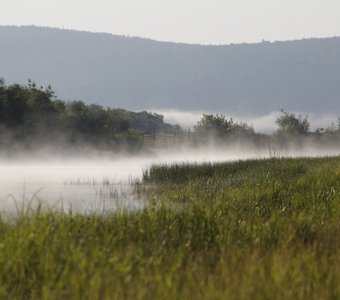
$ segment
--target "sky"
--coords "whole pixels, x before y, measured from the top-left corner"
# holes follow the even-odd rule
[[[157,40],[190,43],[209,44],[252,43],[262,41],[290,40],[314,37],[325,37],[340,36],[340,0],[98,0],[94,1],[82,0],[1,0],[0,7],[0,25],[34,25],[110,33],[131,36],[147,37]]]

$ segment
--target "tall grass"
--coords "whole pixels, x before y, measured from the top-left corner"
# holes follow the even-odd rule
[[[124,211],[102,215],[85,215],[38,211],[34,214],[21,215],[15,222],[0,220],[0,298],[19,299],[41,298],[46,299],[279,299],[340,299],[340,157],[311,159],[273,159],[197,165],[169,165],[153,166],[144,176],[144,182],[150,184],[151,204],[143,210],[132,212]]]

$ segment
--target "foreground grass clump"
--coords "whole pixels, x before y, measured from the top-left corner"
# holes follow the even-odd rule
[[[13,222],[0,221],[0,298],[89,299],[303,299],[340,299],[340,158],[258,160],[227,163],[196,165],[153,166],[143,179],[151,187],[151,205],[142,211],[113,213],[105,216],[92,216],[38,212],[33,215],[22,216]]]

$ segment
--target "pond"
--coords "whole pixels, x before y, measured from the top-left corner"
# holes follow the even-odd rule
[[[101,213],[122,208],[131,210],[140,209],[147,205],[147,200],[134,191],[133,182],[142,178],[143,170],[147,169],[151,164],[187,162],[228,161],[243,159],[269,157],[267,152],[260,153],[250,149],[246,151],[242,149],[205,148],[200,150],[174,149],[170,151],[160,151],[143,155],[106,157],[92,156],[77,158],[64,157],[56,159],[39,159],[29,160],[25,159],[15,160],[0,160],[0,212],[5,213],[17,213],[24,208],[30,207],[34,208],[41,204],[46,208],[85,213]],[[313,156],[310,152],[308,156]]]

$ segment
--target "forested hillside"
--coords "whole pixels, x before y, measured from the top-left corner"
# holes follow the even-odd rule
[[[0,26],[0,76],[5,77],[8,82],[26,83],[27,79],[31,78],[44,85],[52,83],[60,99],[81,99],[88,103],[95,103],[135,110],[151,108],[170,108],[184,110],[213,111],[232,114],[262,114],[283,108],[293,111],[327,113],[325,112],[340,113],[339,99],[340,95],[340,38],[313,39],[283,42],[218,46],[205,46],[158,42],[146,39],[115,36],[108,34],[81,32],[48,28]]]

